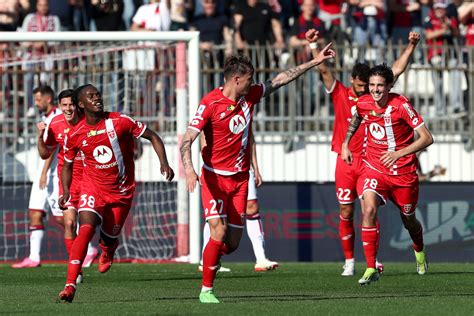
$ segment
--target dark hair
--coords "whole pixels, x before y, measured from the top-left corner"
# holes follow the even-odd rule
[[[235,75],[243,75],[255,72],[254,71],[254,68],[250,61],[248,57],[238,54],[240,55],[232,55],[226,58],[224,64],[224,79],[228,79]]]
[[[351,77],[354,79],[358,78],[360,80],[367,83],[369,79],[369,76],[370,68],[367,64],[359,63],[358,63],[353,66]]]
[[[90,87],[95,87],[91,84],[87,84],[80,86],[74,90],[71,96],[72,97],[72,101],[78,108],[79,106],[79,100],[82,92],[85,88]]]
[[[62,91],[61,91],[58,96],[58,101],[60,102],[63,98],[67,98],[71,97],[71,99],[74,92],[74,90],[72,89],[67,89]]]
[[[388,65],[384,63],[384,64],[377,65],[371,68],[370,70],[369,77],[375,76],[379,76],[384,78],[385,80],[385,84],[389,85],[393,83],[394,81],[394,75],[392,70]]]
[[[37,87],[33,90],[33,94],[35,94],[39,92],[42,96],[46,95],[50,96],[53,101],[54,97],[54,92],[52,88],[49,86],[46,85]]]

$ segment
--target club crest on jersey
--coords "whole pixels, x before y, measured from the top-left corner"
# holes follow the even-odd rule
[[[107,132],[108,137],[112,139],[117,137],[116,136],[115,130],[111,130]]]
[[[412,208],[412,204],[405,204],[403,207],[405,213],[410,213],[410,212]]]
[[[93,155],[96,161],[102,164],[108,163],[112,158],[112,151],[109,147],[102,145],[100,145],[95,148],[93,152]]]
[[[245,129],[246,125],[247,125],[245,120],[244,117],[243,117],[239,115],[235,115],[230,121],[229,123],[229,127],[230,131],[234,134],[238,134],[242,132]]]
[[[369,127],[369,130],[373,137],[379,140],[381,140],[385,135],[385,129],[378,124],[376,123],[371,123]]]

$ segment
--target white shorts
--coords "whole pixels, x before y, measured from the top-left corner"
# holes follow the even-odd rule
[[[254,172],[255,171],[251,168],[250,167],[249,174],[248,189],[248,193],[247,200],[256,200],[258,199],[257,195],[256,180]]]
[[[39,183],[42,167],[43,169],[44,161],[42,159],[38,169],[39,171],[33,183],[30,195],[29,204],[28,208],[32,210],[45,211],[48,204],[50,210],[54,216],[63,216],[63,211],[59,207],[58,201],[59,189],[59,180],[57,170],[57,159],[54,160],[47,174],[47,184],[44,189],[40,189]]]

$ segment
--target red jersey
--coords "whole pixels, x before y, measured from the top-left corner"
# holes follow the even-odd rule
[[[366,121],[368,139],[367,144],[365,161],[368,167],[385,174],[394,175],[400,175],[416,171],[417,162],[417,158],[415,153],[406,156],[399,159],[392,167],[388,168],[381,163],[380,158],[384,152],[389,151],[394,152],[408,146],[414,142],[414,131],[424,124],[422,117],[417,113],[409,102],[404,96],[394,93],[389,93],[387,106],[383,108],[378,108],[370,95],[365,95],[359,98],[357,105],[357,109],[358,115]]]
[[[54,146],[59,145],[62,150],[64,142],[67,135],[75,126],[69,124],[63,115],[58,115],[53,118],[46,127],[43,139],[46,145],[50,146]],[[84,163],[82,153],[79,152],[76,156],[74,160],[73,167],[72,181],[82,181],[83,165]],[[61,184],[61,171],[64,164],[64,151],[59,149],[58,154],[58,173],[60,182]],[[79,120],[78,124],[81,122]]]
[[[465,23],[467,27],[466,29],[465,42],[466,46],[474,46],[474,16],[471,16]]]
[[[435,13],[431,12],[425,22],[424,26],[425,30],[435,31],[443,29],[443,23],[449,24],[452,29],[458,29],[459,25],[458,21],[456,17],[452,17],[446,16],[440,19],[433,14]],[[429,47],[428,56],[429,60],[438,55],[443,56],[443,50],[442,46],[447,42],[450,46],[453,42],[454,37],[450,34],[443,35],[433,39],[427,40],[427,44],[431,47]]]
[[[104,112],[104,118],[99,123],[93,126],[87,124],[85,118],[80,122],[72,132],[68,134],[67,138],[64,145],[65,155],[65,160],[69,162],[73,161],[79,151],[83,151],[85,162],[83,177],[83,186],[91,187],[108,195],[127,195],[133,192],[135,186],[134,177],[134,161],[133,159],[135,146],[133,137],[137,138],[141,136],[146,129],[146,125],[127,116],[116,112]]]
[[[336,79],[331,90],[326,91],[331,94],[335,113],[335,117],[331,147],[332,151],[340,154],[343,141],[344,141],[352,117],[356,112],[356,106],[358,98],[352,91],[352,89],[343,85],[340,81]],[[349,145],[349,148],[355,158],[362,155],[364,146],[365,134],[365,124],[363,122],[357,131],[353,136]]]
[[[202,155],[204,163],[204,168],[222,175],[230,175],[239,172],[248,172],[250,165],[250,152],[249,139],[254,107],[260,100],[264,94],[265,88],[263,84],[252,85],[248,94],[242,97],[236,102],[225,97],[222,93],[222,88],[216,88],[206,95],[202,99],[195,115],[188,127],[199,132],[203,131],[206,141],[206,145],[202,151]]]

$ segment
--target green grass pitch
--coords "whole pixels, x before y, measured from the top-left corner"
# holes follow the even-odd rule
[[[114,264],[110,271],[102,275],[96,269],[96,265],[85,270],[85,282],[79,285],[73,304],[56,303],[56,298],[65,281],[66,265],[47,265],[33,269],[13,269],[6,265],[0,265],[0,314],[71,315],[83,314],[96,315],[210,314],[227,315],[395,315],[399,316],[418,315],[474,315],[474,264],[432,263],[428,274],[423,276],[416,275],[414,263],[385,263],[385,272],[376,284],[362,287],[356,282],[364,270],[362,263],[357,265],[358,271],[355,277],[341,277],[341,263],[282,263],[276,271],[253,273],[253,263],[229,263],[224,265],[232,269],[231,273],[219,273],[215,283],[215,291],[222,304],[200,304],[198,300],[201,276],[196,265],[178,264]]]

